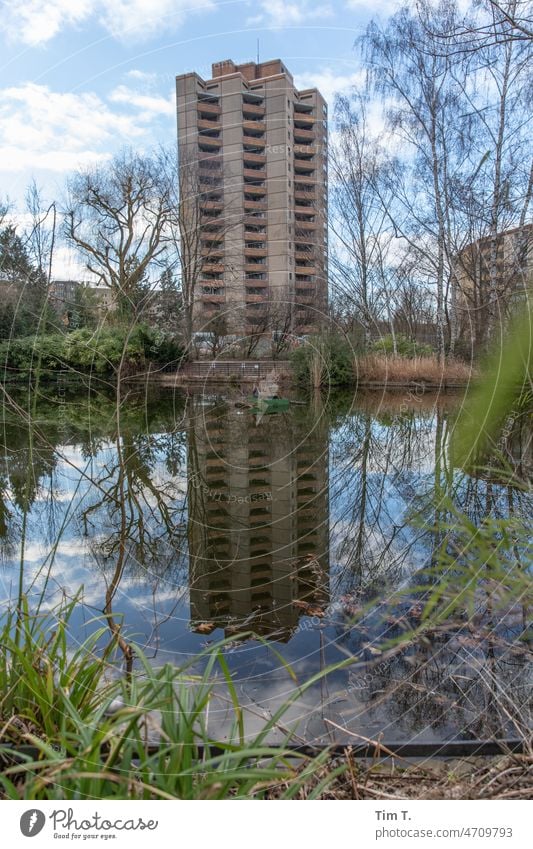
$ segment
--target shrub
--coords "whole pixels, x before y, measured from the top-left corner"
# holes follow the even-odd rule
[[[314,386],[331,385],[340,386],[353,384],[354,380],[354,352],[349,341],[343,335],[330,333],[312,337],[309,342],[291,353],[291,362],[296,380],[301,384]]]
[[[396,352],[394,350],[394,341],[392,334],[388,334],[375,341],[371,347],[371,352],[386,355],[392,355],[396,353],[399,356],[409,358],[431,356],[433,350],[431,345],[418,342],[410,339],[404,335],[400,334],[396,335]]]
[[[95,372],[100,375],[114,374],[122,360],[127,372],[145,367],[148,362],[164,364],[177,361],[183,356],[183,349],[175,338],[140,323],[130,331],[126,327],[102,328],[95,331],[88,328],[78,329],[64,335],[57,334],[43,335],[39,337],[32,336],[0,343],[0,367],[21,377],[26,377],[31,373],[37,373],[38,368],[46,372],[67,368],[74,371]]]

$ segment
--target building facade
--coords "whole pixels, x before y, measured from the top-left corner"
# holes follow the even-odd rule
[[[212,79],[204,80],[194,72],[176,77],[179,163],[182,201],[182,267],[182,272],[194,275],[193,330],[205,330],[214,321],[222,321],[229,335],[279,331],[300,334],[315,328],[327,309],[327,105],[317,89],[298,91],[288,70],[280,60],[237,65],[228,59],[212,65]]]
[[[529,223],[500,233],[494,239],[489,236],[477,240],[467,245],[458,253],[453,266],[453,275],[457,290],[457,311],[461,338],[479,344],[484,342],[490,327],[494,327],[501,322],[505,323],[513,311],[520,307],[533,290],[533,224]]]

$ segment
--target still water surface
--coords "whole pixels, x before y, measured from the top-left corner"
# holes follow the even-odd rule
[[[70,639],[80,642],[95,626],[91,620],[105,610],[156,664],[181,662],[226,637],[224,652],[241,703],[249,708],[249,723],[269,715],[309,677],[345,657],[358,657],[357,665],[331,674],[302,693],[283,720],[308,741],[346,740],[351,733],[388,740],[481,737],[513,733],[511,714],[524,709],[528,699],[526,613],[518,603],[504,622],[491,624],[490,637],[468,624],[433,631],[399,651],[382,650],[404,630],[419,625],[420,607],[415,594],[399,603],[393,594],[418,584],[421,570],[431,564],[454,505],[478,525],[484,517],[531,516],[531,494],[488,477],[471,477],[455,466],[450,438],[460,398],[455,396],[341,395],[293,404],[288,412],[261,416],[241,407],[229,396],[177,394],[169,390],[150,395],[132,389],[117,411],[112,399],[96,393],[78,396],[44,392],[31,416],[32,426],[8,409],[3,410],[0,528],[3,602],[12,604],[21,582],[34,610],[80,594]],[[210,718],[213,733],[223,733],[230,713],[222,684]]]

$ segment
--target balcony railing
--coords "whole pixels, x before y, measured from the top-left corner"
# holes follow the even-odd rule
[[[318,151],[317,146],[311,144],[305,145],[306,144],[295,143],[293,150],[295,159],[295,164],[298,164],[298,160],[308,159],[316,155]]]
[[[306,141],[311,142],[315,141],[316,137],[314,130],[303,129],[295,126],[293,130],[295,142],[304,142]]]
[[[316,117],[311,114],[303,113],[295,111],[294,116],[294,124],[296,128],[301,129],[312,128],[317,120]]]
[[[225,294],[203,294],[200,296],[203,303],[213,303],[211,304],[221,303],[225,302]]]
[[[206,119],[198,117],[197,122],[197,126],[200,131],[211,131],[220,132],[221,128],[221,125],[219,121],[211,119]]]
[[[262,186],[258,186],[247,183],[244,184],[245,199],[251,199],[260,198],[265,196],[267,191],[266,185]]]
[[[213,149],[219,149],[222,144],[222,140],[216,137],[207,135],[199,134],[198,139],[198,144],[201,152],[202,151]]]
[[[221,115],[221,107],[218,103],[206,102],[198,102],[197,109],[198,115],[201,117],[213,117]]]
[[[247,163],[259,164],[263,165],[266,164],[266,155],[263,153],[256,153],[249,151],[244,150],[243,156],[244,166],[246,167]]]
[[[266,201],[260,200],[252,200],[245,197],[244,204],[245,210],[251,210],[264,211],[267,209],[267,205]]]
[[[248,134],[243,134],[243,146],[249,145],[249,147],[262,149],[266,146],[266,142],[265,138],[255,137]],[[254,149],[249,152],[253,153],[259,152]],[[245,154],[244,159],[246,159],[246,149],[244,146]]]
[[[204,261],[202,265],[202,270],[205,274],[212,273],[218,273],[220,274],[224,272],[224,262],[208,261]]]
[[[266,132],[266,123],[259,119],[244,119],[242,123],[243,129],[246,132],[250,131],[254,133],[262,133]]]
[[[219,200],[200,200],[200,210],[207,212],[222,211],[224,207],[223,202]]]
[[[252,168],[248,168],[245,166],[243,170],[243,175],[245,179],[247,178],[257,180],[266,180],[266,170],[263,168],[258,168],[256,169]]]
[[[265,107],[256,105],[248,104],[243,104],[243,120],[245,121],[249,120],[252,121],[261,120],[265,115]]]

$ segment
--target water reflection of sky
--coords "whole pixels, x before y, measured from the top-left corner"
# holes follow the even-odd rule
[[[468,652],[450,641],[416,660],[421,666],[419,689],[406,694],[404,684],[410,666],[403,657],[381,662],[378,649],[368,649],[384,629],[375,608],[406,583],[432,556],[434,541],[427,528],[435,519],[434,497],[450,491],[457,505],[479,523],[487,512],[505,517],[510,505],[508,489],[491,481],[470,479],[452,465],[447,436],[453,413],[430,408],[419,414],[374,414],[355,405],[343,415],[336,415],[322,428],[316,426],[316,415],[297,409],[296,420],[286,419],[290,451],[261,442],[256,423],[243,418],[255,451],[270,451],[281,495],[302,477],[302,457],[324,458],[323,474],[308,501],[324,511],[316,519],[326,551],[312,549],[311,554],[326,563],[324,616],[306,615],[304,607],[287,634],[270,645],[251,639],[224,649],[241,700],[259,717],[273,712],[282,700],[294,694],[295,682],[283,664],[288,663],[300,684],[329,664],[358,653],[358,667],[332,674],[300,696],[284,721],[297,721],[305,738],[332,738],[326,718],[368,736],[443,738],[468,723],[475,731],[476,705],[472,697],[468,709],[459,702],[452,676],[467,662]],[[113,602],[114,614],[130,639],[137,641],[156,662],[181,662],[224,636],[223,627],[204,635],[190,630],[191,607],[202,609],[203,599],[194,582],[190,585],[189,545],[197,545],[190,533],[191,508],[187,496],[187,466],[191,467],[191,421],[198,437],[208,437],[194,456],[195,473],[209,471],[209,462],[216,462],[213,434],[221,434],[228,408],[202,406],[200,416],[184,417],[177,444],[175,423],[150,431],[129,432],[127,439],[100,438],[92,451],[85,442],[56,445],[53,467],[40,475],[28,517],[24,550],[24,584],[31,605],[43,604],[47,609],[79,592],[81,601],[72,620],[72,640],[81,641],[94,626],[92,617],[101,615],[114,569],[120,503],[112,497],[120,477],[119,450],[125,454],[132,494],[128,519],[149,541],[148,548],[139,547],[130,534],[126,562]],[[3,494],[10,513],[11,540],[4,539],[2,587],[4,605],[14,598],[19,578],[21,517],[10,480],[10,459],[4,460]],[[477,646],[469,676],[471,696],[487,660]],[[254,452],[243,456],[240,436],[235,447],[226,441],[224,451],[241,451],[232,467],[241,473],[242,457],[248,462]],[[349,613],[371,598],[375,600],[354,629]],[[227,711],[223,696],[210,721],[222,731]],[[526,515],[531,506],[529,496],[515,493],[514,505]],[[297,504],[305,506],[305,487],[295,491]],[[502,685],[502,669],[490,672]],[[6,458],[11,449],[6,430]],[[234,569],[243,566],[236,557]]]

